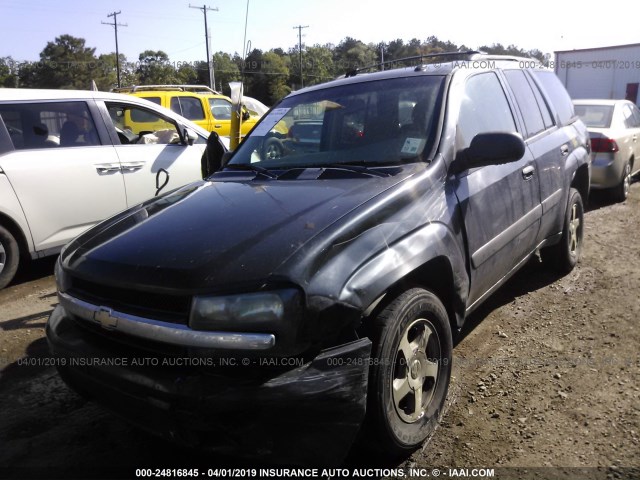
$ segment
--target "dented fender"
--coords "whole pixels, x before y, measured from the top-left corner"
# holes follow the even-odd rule
[[[465,266],[464,254],[454,234],[443,223],[430,223],[413,232],[370,259],[354,272],[342,289],[339,298],[341,302],[351,304],[365,310],[391,287],[395,284],[435,259],[444,259],[451,270],[453,305],[458,325],[462,323],[469,285],[469,281]]]

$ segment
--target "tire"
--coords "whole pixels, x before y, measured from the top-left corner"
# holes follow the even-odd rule
[[[631,173],[632,169],[629,161],[627,161],[623,169],[623,174],[620,183],[615,187],[611,189],[611,193],[612,199],[616,202],[624,202],[628,197],[631,181]]]
[[[17,242],[11,233],[0,224],[0,289],[4,288],[14,277],[18,267],[19,261],[19,250]]]
[[[541,252],[543,262],[560,273],[566,274],[573,270],[580,258],[582,250],[583,242],[584,209],[581,195],[576,189],[570,188],[569,199],[565,215],[563,231],[561,241],[556,245],[543,249]]]
[[[451,374],[452,350],[452,337],[448,316],[442,303],[432,292],[415,288],[406,291],[397,297],[378,314],[375,320],[374,350],[370,375],[368,404],[370,416],[367,420],[375,438],[365,439],[368,444],[385,455],[395,457],[407,454],[418,446],[433,433],[441,416],[446,398]]]

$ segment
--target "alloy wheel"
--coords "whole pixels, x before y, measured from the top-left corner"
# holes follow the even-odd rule
[[[439,341],[437,332],[431,322],[425,319],[417,319],[408,326],[402,334],[395,358],[392,383],[393,404],[399,417],[406,423],[414,423],[420,420],[425,414],[434,395],[440,370],[438,362],[440,355]]]
[[[577,253],[579,246],[579,236],[578,234],[581,222],[580,217],[578,210],[578,205],[574,203],[572,206],[571,218],[569,224],[569,249],[571,254],[574,255]]]

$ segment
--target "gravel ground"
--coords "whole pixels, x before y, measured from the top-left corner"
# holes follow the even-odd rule
[[[447,410],[437,431],[423,448],[404,461],[387,467],[439,469],[451,477],[462,469],[494,468],[506,478],[640,478],[640,336],[636,325],[640,314],[640,182],[633,183],[628,201],[612,205],[601,196],[591,199],[586,218],[583,258],[575,271],[561,278],[532,261],[473,315],[455,342],[454,371]],[[42,478],[68,477],[82,470],[87,477],[100,476],[108,467],[142,467],[197,464],[242,466],[242,462],[183,449],[141,432],[70,391],[46,362],[47,350],[43,332],[46,319],[56,303],[52,260],[43,260],[21,273],[12,286],[0,292],[0,479],[4,473],[17,478],[41,472]],[[361,452],[350,457],[346,466],[376,465],[376,460]],[[26,358],[39,364],[23,366]]]

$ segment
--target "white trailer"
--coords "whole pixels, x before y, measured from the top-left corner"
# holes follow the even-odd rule
[[[627,99],[639,105],[640,99],[639,91],[640,77],[640,43],[634,44],[576,50],[556,51],[555,55],[554,70],[567,89],[572,98],[577,99],[591,98],[604,99]]]

